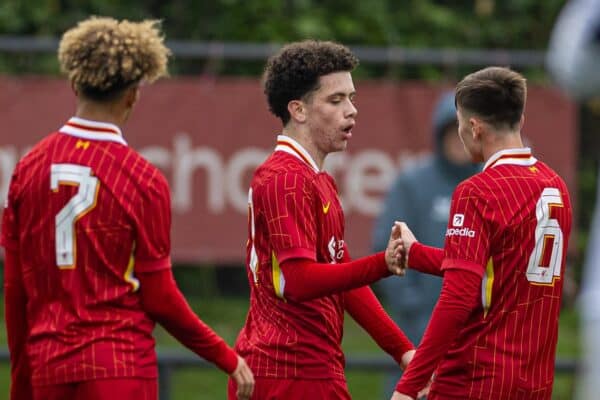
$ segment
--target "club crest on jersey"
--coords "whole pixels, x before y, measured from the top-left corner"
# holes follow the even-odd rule
[[[344,254],[344,239],[337,240],[333,235],[328,243],[328,247],[329,253],[331,259],[331,263],[336,263],[343,258]]]
[[[455,227],[462,227],[464,223],[464,214],[462,214],[456,213],[458,214],[454,214],[452,220],[452,226]]]

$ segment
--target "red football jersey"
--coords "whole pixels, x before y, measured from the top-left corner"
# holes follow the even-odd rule
[[[288,301],[285,296],[285,277],[279,265],[287,259],[303,258],[322,263],[340,262],[344,256],[344,216],[333,179],[326,173],[320,171],[311,157],[301,145],[289,137],[279,135],[276,150],[255,172],[249,192],[249,238],[247,244],[247,272],[251,290],[249,311],[246,322],[237,340],[236,349],[247,361],[255,376],[264,377],[315,379],[344,379],[344,358],[341,348],[344,312],[342,294],[331,295],[305,302]]]
[[[571,204],[566,184],[552,169],[532,156],[529,148],[499,151],[487,162],[483,171],[460,184],[453,195],[450,217],[448,224],[442,269],[459,268],[471,270],[481,276],[481,306],[472,313],[437,368],[431,394],[442,397],[446,394],[465,399],[551,399],[564,269],[572,220]]]
[[[19,250],[21,270],[28,302],[27,313],[29,332],[27,351],[31,363],[33,385],[44,385],[103,378],[132,377],[155,378],[157,374],[154,340],[151,334],[154,324],[141,309],[138,294],[139,284],[134,273],[170,268],[170,196],[167,182],[158,170],[127,146],[118,127],[111,124],[72,118],[59,131],[51,134],[38,144],[18,163],[13,174],[2,225],[2,245]]]

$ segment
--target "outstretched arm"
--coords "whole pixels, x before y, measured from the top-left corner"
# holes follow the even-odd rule
[[[142,306],[146,313],[154,320],[162,325],[170,334],[196,354],[215,364],[229,375],[236,381],[238,390],[238,398],[243,399],[249,398],[253,390],[254,380],[251,372],[244,360],[235,353],[220,336],[219,336],[194,313],[178,288],[172,274],[172,270],[168,268],[152,272],[141,273],[137,276],[140,282],[140,290]]]
[[[444,250],[440,248],[424,245],[417,242],[412,246],[410,251],[408,254],[408,268],[416,270],[420,272],[443,277],[444,273],[441,269],[442,262],[444,258]]]
[[[395,222],[395,224],[400,230],[403,246],[407,255],[405,260],[408,268],[432,275],[443,276],[443,272],[441,269],[442,262],[444,258],[444,249],[424,245],[418,242],[416,238],[405,222]]]
[[[440,360],[445,354],[471,312],[477,307],[481,281],[481,277],[469,270],[457,269],[448,269],[445,273],[443,286],[438,303],[434,309],[431,319],[412,362],[396,387],[397,392],[414,399],[419,391],[426,386]]]
[[[393,321],[385,311],[373,292],[367,285],[363,287],[349,291],[344,294],[344,302],[346,310],[350,315],[374,340],[384,351],[392,356],[402,369],[406,369],[409,362],[414,354],[414,346],[399,327]]]
[[[390,275],[383,252],[346,263],[331,264],[314,262],[307,259],[291,259],[286,261],[280,266],[285,280],[283,295],[286,299],[294,301],[306,301],[332,294],[339,293],[369,284]]]
[[[10,354],[11,374],[11,381],[10,396],[11,400],[29,400],[33,398],[31,387],[29,361],[26,352],[26,342],[28,335],[27,310],[27,299],[22,279],[19,254],[17,250],[6,248],[5,255],[4,285],[5,305],[5,317],[9,350]]]
[[[404,275],[404,270],[400,265],[400,257],[403,252],[401,243],[399,227],[393,227],[390,234],[387,249],[383,252],[351,261],[345,247],[345,256],[342,263],[320,263],[307,259],[300,259],[296,258],[285,260],[280,266],[284,280],[282,287],[282,297],[295,301],[305,301],[328,295],[338,293],[368,285],[391,274]]]

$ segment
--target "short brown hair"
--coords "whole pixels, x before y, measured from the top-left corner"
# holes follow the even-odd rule
[[[465,111],[473,113],[496,128],[508,127],[514,129],[520,121],[523,113],[527,94],[526,79],[520,74],[505,67],[489,67],[468,75],[456,85],[455,100],[456,105]]]
[[[67,74],[69,79],[76,89],[86,97],[99,101],[107,101],[116,98],[127,88],[142,81],[151,82],[167,74],[167,63],[170,51],[164,44],[164,39],[159,29],[159,21],[147,20],[140,22],[120,21],[106,17],[91,17],[65,32],[59,44],[58,57],[62,71]]]
[[[318,88],[320,77],[334,72],[351,71],[358,65],[358,60],[346,46],[332,42],[307,40],[286,45],[277,53],[268,59],[263,76],[264,88],[270,111],[286,125],[290,118],[287,106],[290,101],[300,99]]]

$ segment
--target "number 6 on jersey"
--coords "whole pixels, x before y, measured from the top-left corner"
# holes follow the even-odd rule
[[[55,218],[56,265],[61,269],[71,269],[75,268],[76,253],[75,222],[84,215],[95,207],[99,184],[98,178],[92,175],[90,167],[73,164],[51,164],[51,180],[50,185],[52,190],[57,192],[60,184],[69,185],[78,185],[78,192],[70,200],[59,212]]]
[[[551,218],[551,207],[562,207],[563,203],[560,191],[556,188],[550,188],[546,187],[543,191],[536,205],[536,213],[537,223],[535,231],[535,243],[534,248],[529,258],[527,273],[527,280],[535,284],[553,285],[555,277],[560,277],[564,242],[563,238],[563,234],[557,219]]]

